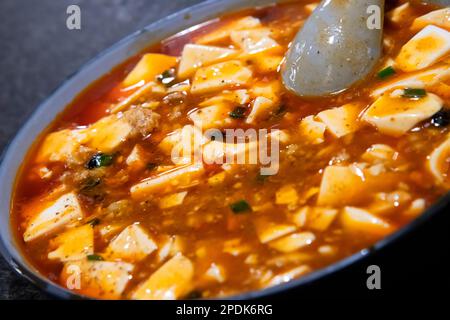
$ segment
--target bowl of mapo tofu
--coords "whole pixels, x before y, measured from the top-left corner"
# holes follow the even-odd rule
[[[431,208],[445,197],[450,186],[448,175],[450,151],[450,9],[413,1],[392,1],[387,3],[384,24],[383,55],[370,77],[340,93],[320,98],[301,98],[284,89],[281,78],[284,57],[295,34],[317,5],[317,1],[302,0],[274,3],[270,1],[210,1],[164,19],[127,38],[93,60],[43,103],[15,138],[5,154],[0,173],[4,191],[0,199],[2,225],[1,250],[7,261],[17,270],[52,294],[65,298],[124,299],[143,300],[240,297],[264,295],[303,284],[323,273],[324,268],[362,257],[361,251],[407,230],[422,217],[433,218]],[[277,171],[273,174],[261,174],[262,163],[228,163],[220,160],[245,154],[260,143],[224,142],[204,133],[206,129],[229,130],[261,130],[279,146]],[[194,162],[194,143],[200,151]],[[182,155],[174,159],[173,149]]]

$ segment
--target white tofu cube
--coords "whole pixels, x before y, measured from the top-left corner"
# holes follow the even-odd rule
[[[48,259],[52,260],[56,259],[63,262],[84,259],[89,255],[94,254],[94,232],[93,227],[89,224],[66,231],[55,238],[50,241],[50,246],[57,246],[55,250],[48,253]]]
[[[130,190],[132,197],[136,199],[143,199],[148,196],[155,193],[165,193],[183,188],[185,188],[196,185],[198,183],[198,179],[204,174],[204,168],[202,164],[193,164],[191,165],[181,166],[158,175],[146,179],[132,186]]]
[[[67,162],[71,160],[77,162],[81,161],[79,154],[80,145],[86,140],[85,130],[72,130],[66,129],[60,131],[54,132],[47,135],[38,152],[36,158],[36,162],[44,162],[48,161],[55,162]]]
[[[280,51],[281,49],[280,45],[274,40],[270,37],[271,33],[270,29],[266,28],[258,28],[256,29],[245,30],[237,31],[232,31],[230,35],[231,39],[235,45],[242,49],[245,53],[250,55],[262,52],[266,53],[274,51]]]
[[[341,217],[341,223],[345,229],[351,232],[363,233],[365,234],[377,236],[382,236],[386,235],[390,233],[394,230],[390,224],[367,211],[359,208],[351,207],[344,207]]]
[[[237,54],[236,50],[212,46],[208,46],[195,44],[188,44],[184,46],[178,70],[178,78],[186,78],[191,76],[198,68],[203,67],[228,59]]]
[[[446,29],[448,31],[450,31],[450,8],[444,8],[442,9],[436,10],[428,13],[415,19],[411,27],[412,31],[417,31],[431,24],[438,27]]]
[[[261,243],[267,243],[274,240],[291,233],[295,231],[298,228],[294,225],[288,224],[279,224],[263,219],[259,219],[261,220],[256,221],[256,231],[259,239]]]
[[[393,77],[393,79],[375,87],[371,94],[372,97],[378,97],[385,93],[386,93],[395,89],[414,88],[427,88],[432,87],[438,82],[446,80],[450,78],[450,69],[449,65],[443,64],[431,68],[424,71],[420,71],[412,73],[404,74],[399,76]]]
[[[138,170],[144,168],[146,165],[146,156],[145,151],[143,147],[139,145],[135,145],[132,150],[130,154],[128,156],[126,160],[126,164],[128,165],[130,169],[134,170]]]
[[[68,225],[76,223],[83,218],[83,213],[75,193],[68,193],[55,200],[45,201],[40,206],[32,207],[30,210],[34,211],[31,213],[32,217],[28,224],[23,236],[25,242],[31,241],[40,237],[57,231]],[[37,213],[33,212],[37,210]]]
[[[252,107],[252,109],[246,120],[246,123],[251,124],[251,123],[255,123],[259,120],[263,120],[267,118],[275,109],[277,105],[271,100],[267,98],[263,97],[257,97],[254,101]]]
[[[366,111],[363,116],[362,119],[375,126],[381,133],[394,136],[400,136],[407,132],[420,122],[430,117],[441,109],[443,105],[443,101],[436,95],[429,93],[426,96],[419,99],[412,99],[401,97],[391,97],[390,95],[386,94],[377,99]]]
[[[196,39],[196,43],[203,44],[209,44],[220,43],[228,40],[232,31],[239,30],[255,28],[260,27],[261,23],[259,19],[250,16],[246,16],[235,21],[229,22],[215,30],[200,37]]]
[[[430,172],[434,177],[439,184],[444,185],[448,185],[448,177],[449,163],[448,159],[450,158],[450,138],[448,137],[436,148],[435,148],[428,158],[427,167]]]
[[[60,281],[63,286],[79,292],[79,293],[104,299],[116,299],[120,298],[129,280],[134,267],[132,264],[124,262],[96,261],[89,261],[86,259],[75,261],[70,261],[65,264],[60,277]]]
[[[320,206],[331,206],[329,207],[338,206],[348,203],[350,201],[360,193],[363,182],[362,178],[353,172],[350,167],[330,166],[325,168],[321,182],[317,203]]]
[[[269,243],[270,247],[284,253],[289,253],[300,249],[308,246],[316,239],[315,235],[311,232],[300,232],[298,233],[294,233],[279,239],[273,241]]]
[[[351,133],[355,132],[362,126],[358,118],[362,108],[359,104],[350,103],[340,107],[326,110],[322,111],[316,116],[320,120],[325,124],[328,131],[336,137],[339,138]]]
[[[200,129],[219,128],[223,128],[232,123],[232,120],[229,116],[229,114],[232,109],[230,105],[226,103],[219,103],[206,107],[200,108],[192,112],[188,115],[189,119],[194,123],[195,127]]]
[[[307,139],[310,143],[315,144],[319,144],[324,142],[325,140],[324,134],[327,127],[323,122],[318,121],[314,120],[314,116],[308,116],[301,120],[299,127],[300,134]]]
[[[436,63],[450,53],[450,32],[430,24],[418,33],[403,46],[399,54],[395,60],[395,66],[399,69],[408,72],[419,70],[430,66]]]
[[[156,76],[169,69],[173,67],[177,64],[177,58],[168,55],[152,53],[148,53],[143,55],[142,57],[133,69],[127,76],[122,83],[125,87],[135,85],[142,81],[145,82],[154,81]]]
[[[252,71],[239,60],[232,60],[220,63],[198,69],[195,74],[191,90],[191,94],[201,94],[217,92],[224,89],[242,86],[248,84],[252,76]]]
[[[109,259],[119,259],[132,262],[140,261],[157,249],[157,246],[153,240],[142,227],[136,224],[133,224],[127,227],[110,242],[105,252],[105,256]]]
[[[127,120],[119,115],[112,115],[101,119],[89,127],[86,131],[88,136],[88,140],[87,145],[92,148],[100,151],[108,153],[113,151],[119,146],[131,135],[133,128]]]
[[[137,300],[172,300],[181,298],[191,290],[192,286],[192,281],[194,273],[194,266],[192,262],[181,254],[177,254],[164,264],[146,280],[138,286],[136,290],[132,293],[131,298]]]

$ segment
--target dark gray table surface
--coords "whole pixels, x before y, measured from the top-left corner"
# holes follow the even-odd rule
[[[8,141],[13,137],[30,114],[60,83],[92,57],[128,34],[150,23],[190,5],[201,2],[201,0],[176,0],[172,1],[158,0],[39,0],[1,0],[0,6],[0,152],[4,149]],[[11,271],[2,258],[0,258],[0,299],[45,299],[49,297]],[[80,5],[82,30],[68,30],[66,26],[66,8],[72,4]]]

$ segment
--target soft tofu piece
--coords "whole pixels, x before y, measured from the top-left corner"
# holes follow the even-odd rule
[[[415,31],[422,29],[430,24],[450,31],[450,8],[444,8],[442,9],[436,10],[428,13],[415,19],[411,27],[412,30]]]
[[[48,259],[54,260],[56,259],[63,262],[84,259],[88,255],[92,255],[94,252],[94,232],[93,227],[89,224],[69,230],[59,235],[54,239],[51,240],[50,245],[52,247],[56,247],[56,249],[48,253]]]
[[[60,281],[63,286],[76,291],[82,294],[104,299],[116,299],[120,298],[129,280],[134,267],[132,264],[124,262],[96,261],[89,261],[86,259],[75,261],[70,261],[65,264],[60,277]]]
[[[371,174],[371,169],[360,169],[354,165],[348,166],[329,166],[325,168],[320,186],[317,202],[317,206],[334,208],[344,205],[350,205],[361,202],[362,199],[367,199],[368,195],[383,190],[389,190],[398,184],[398,175],[394,172],[384,172],[377,175]]]
[[[163,261],[168,258],[182,253],[185,249],[186,245],[186,239],[178,235],[170,236],[164,235],[161,240],[158,244],[158,251],[157,256],[159,262]]]
[[[25,242],[31,241],[44,235],[47,235],[55,232],[66,226],[74,224],[83,218],[83,212],[80,206],[79,202],[75,193],[67,193],[54,200],[45,201],[39,205],[30,208],[34,212],[29,213],[32,217],[28,224],[23,236]]]
[[[268,55],[264,53],[260,53],[262,54],[257,54],[251,57],[250,59],[258,71],[258,72],[263,73],[268,73],[277,72],[283,60],[283,56],[279,55]]]
[[[215,263],[212,263],[208,269],[205,274],[206,279],[215,281],[219,283],[224,283],[226,280],[226,272],[224,267]]]
[[[450,158],[450,137],[447,137],[446,140],[433,150],[433,152],[428,156],[427,167],[430,172],[439,184],[448,184],[449,163],[448,159]]]
[[[318,231],[324,231],[328,229],[335,219],[338,213],[337,209],[321,207],[309,207],[307,206],[302,208],[293,215],[293,221],[300,227],[306,227]]]
[[[367,211],[359,208],[353,207],[345,207],[341,215],[341,223],[344,228],[345,229],[351,232],[363,233],[365,234],[377,236],[383,236],[388,234],[393,231],[393,227],[387,222],[381,219]]]
[[[258,141],[252,140],[247,142],[237,143],[231,143],[223,142],[215,140],[208,143],[203,147],[202,152],[202,157],[204,162],[208,164],[257,164],[257,157]]]
[[[398,76],[393,77],[390,81],[385,82],[381,85],[377,85],[374,89],[371,94],[372,97],[378,97],[387,92],[391,91],[395,89],[414,88],[423,88],[427,89],[433,86],[440,81],[447,80],[450,76],[450,66],[446,64],[442,64],[431,68],[424,71],[419,71],[412,73],[405,74]]]
[[[235,45],[243,50],[244,54],[248,54],[250,55],[262,52],[267,53],[267,52],[280,51],[281,47],[275,40],[270,37],[271,33],[270,29],[266,28],[256,28],[256,29],[233,31],[231,32],[230,37],[232,41]]]
[[[363,182],[361,177],[355,174],[350,167],[327,166],[324,171],[320,187],[317,203],[320,206],[338,206],[346,203],[358,195],[361,191],[361,187]]]
[[[219,27],[219,28],[196,39],[196,43],[203,44],[211,44],[220,43],[228,40],[232,31],[239,30],[255,28],[260,27],[261,23],[259,19],[249,16],[247,16],[237,20],[227,23],[223,26]]]
[[[191,157],[196,147],[196,143],[200,146],[207,142],[206,136],[204,137],[200,128],[196,127],[192,125],[186,125],[170,133],[159,143],[158,147],[167,155],[171,155],[175,147],[180,154],[180,158],[181,157],[187,158],[188,161],[181,161],[172,158],[172,161],[175,160],[177,164],[182,163],[188,164],[192,161]]]
[[[134,199],[143,199],[155,193],[165,193],[183,188],[186,188],[198,184],[198,179],[204,174],[204,168],[202,164],[197,164],[181,166],[158,175],[150,177],[132,186],[130,190],[131,194]]]
[[[173,67],[177,64],[177,58],[168,55],[152,53],[147,53],[149,54],[144,54],[137,64],[124,80],[123,85],[127,87],[134,85],[142,81],[147,82],[155,80],[155,77],[159,75],[165,71]]]
[[[178,78],[186,78],[192,76],[198,68],[203,67],[228,59],[237,54],[236,50],[224,48],[213,46],[209,46],[194,44],[186,44],[184,47],[181,58],[178,70]]]
[[[293,185],[286,185],[279,189],[276,193],[276,198],[275,200],[276,204],[285,205],[295,205],[298,201],[298,194],[296,190]]]
[[[265,220],[266,219],[261,219],[256,222],[256,231],[259,239],[261,243],[267,243],[271,241],[286,235],[295,231],[298,228],[294,225],[288,224],[280,224]]]
[[[78,156],[80,146],[86,138],[85,130],[73,130],[65,129],[60,131],[54,132],[47,135],[38,152],[36,158],[36,162],[44,162],[48,161],[55,162],[66,162],[71,159],[76,161],[80,160]]]
[[[393,148],[388,145],[384,144],[374,144],[365,151],[361,157],[361,159],[365,161],[374,163],[385,162],[395,161],[397,159],[398,155],[398,154]]]
[[[275,109],[277,105],[274,101],[264,97],[257,97],[254,101],[252,107],[252,109],[246,120],[246,123],[251,124],[251,123],[255,123],[259,120],[267,118]]]
[[[227,88],[231,88],[248,84],[252,76],[252,71],[239,60],[231,60],[228,61],[201,68],[196,71],[191,89],[191,94],[201,94],[217,92]]]
[[[402,26],[408,23],[408,19],[411,17],[414,12],[409,2],[407,2],[395,8],[388,12],[387,13],[386,15],[389,20],[389,21],[398,26]]]
[[[264,97],[271,100],[275,102],[278,102],[280,98],[280,94],[282,89],[280,81],[274,80],[275,81],[265,82],[261,81],[252,86],[250,93],[255,97]]]
[[[131,135],[133,128],[129,122],[125,118],[120,115],[111,115],[101,119],[92,125],[86,130],[88,137],[87,145],[92,148],[107,153],[112,152],[119,146]]]
[[[429,93],[426,96],[419,99],[412,99],[401,97],[393,97],[387,94],[380,97],[369,107],[363,115],[362,119],[378,128],[381,133],[397,137],[402,135],[410,130],[420,122],[430,117],[441,109],[443,105],[443,101],[436,95]]]
[[[399,69],[408,72],[419,70],[431,66],[450,53],[450,32],[430,24],[418,33],[403,46],[399,54],[395,60],[395,66]]]
[[[109,259],[119,259],[132,262],[140,261],[157,249],[157,245],[142,227],[136,224],[133,224],[127,227],[110,242],[105,252],[105,256]]]
[[[220,104],[226,103],[230,103],[234,105],[242,105],[248,103],[250,99],[248,92],[248,90],[244,89],[240,89],[236,90],[227,90],[220,94],[214,96],[203,101],[198,104],[199,107],[203,107]]]
[[[273,241],[269,243],[270,247],[284,253],[289,253],[300,249],[305,247],[309,245],[316,239],[315,235],[311,232],[301,232],[295,233],[289,235]]]
[[[133,148],[131,152],[128,156],[126,160],[126,164],[128,165],[130,169],[135,170],[139,170],[145,167],[146,165],[146,155],[145,151],[143,147],[137,144]]]
[[[184,203],[183,202],[188,192],[184,191],[185,192],[181,192],[165,196],[164,197],[160,199],[159,206],[162,209],[172,208],[173,207],[179,206]]]
[[[304,275],[312,271],[310,267],[306,265],[302,265],[294,268],[282,273],[275,276],[269,281],[267,282],[266,287],[270,287],[282,284]]]
[[[299,127],[300,134],[306,138],[310,142],[313,144],[319,144],[324,142],[325,140],[324,134],[327,127],[323,122],[317,121],[314,118],[314,116],[308,116],[301,120]]]
[[[232,123],[229,113],[232,109],[230,105],[226,103],[219,103],[214,105],[197,109],[193,112],[188,115],[189,119],[194,123],[195,127],[202,129],[217,128],[222,128]]]
[[[376,193],[370,205],[366,207],[368,211],[376,215],[388,216],[396,211],[394,210],[405,206],[411,202],[412,198],[411,194],[409,192],[402,190],[397,190],[388,193],[382,192]]]
[[[164,264],[146,280],[138,286],[136,290],[132,293],[131,298],[138,300],[172,300],[180,298],[188,294],[192,287],[192,281],[194,273],[194,265],[190,260],[181,254],[177,254]]]
[[[346,135],[357,131],[361,126],[358,117],[362,107],[358,104],[349,103],[340,107],[326,110],[322,111],[316,116],[320,120],[325,124],[328,131],[334,136],[338,138],[342,137]]]

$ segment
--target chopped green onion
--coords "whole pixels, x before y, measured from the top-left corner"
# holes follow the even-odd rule
[[[251,208],[247,201],[243,200],[240,200],[230,205],[231,210],[235,213],[237,214],[242,213],[247,211],[251,211]]]
[[[101,255],[94,254],[90,254],[92,255],[87,255],[87,260],[90,261],[102,261],[104,260],[103,257],[99,256]]]
[[[245,107],[239,106],[229,113],[229,115],[230,117],[236,119],[241,119],[245,117],[245,114],[247,109]]]
[[[100,223],[100,219],[99,218],[95,218],[93,219],[89,221],[88,220],[88,224],[89,224],[93,227],[99,224]]]
[[[405,89],[404,90],[403,97],[410,98],[421,98],[425,96],[427,94],[425,89],[415,88],[407,88]]]
[[[378,72],[377,76],[381,79],[385,79],[395,74],[396,73],[395,69],[391,66],[389,66],[384,69]]]
[[[284,115],[287,111],[287,109],[285,105],[284,104],[282,105],[275,111],[274,115],[276,116],[280,116]]]
[[[172,68],[172,69],[165,70],[163,73],[157,76],[157,80],[161,83],[167,87],[171,86],[175,81],[176,79],[175,69]]]
[[[146,166],[147,169],[151,171],[157,168],[158,166],[158,164],[156,163],[148,163]]]
[[[114,156],[112,155],[105,154],[101,153],[97,153],[87,162],[86,167],[88,169],[94,169],[96,168],[108,166],[112,164]]]

